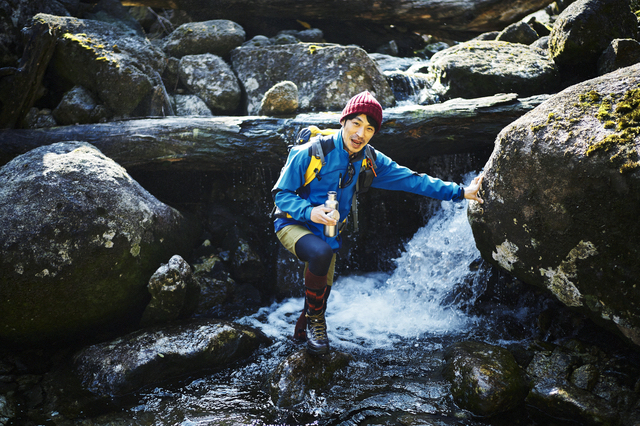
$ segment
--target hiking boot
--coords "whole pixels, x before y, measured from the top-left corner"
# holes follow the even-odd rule
[[[306,314],[307,324],[307,350],[309,354],[314,356],[319,355],[324,355],[329,353],[329,342],[326,329],[326,322],[324,312],[320,312],[319,314],[313,315]]]

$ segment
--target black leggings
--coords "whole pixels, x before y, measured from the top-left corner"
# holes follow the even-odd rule
[[[334,254],[329,244],[320,238],[312,234],[307,234],[299,239],[295,245],[295,250],[298,258],[303,261],[308,262],[308,267],[311,272],[316,275],[321,276],[327,275]]]

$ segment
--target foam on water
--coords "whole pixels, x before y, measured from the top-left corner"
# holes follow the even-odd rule
[[[428,224],[419,230],[405,247],[405,252],[396,260],[397,268],[391,273],[374,273],[339,277],[334,284],[329,301],[326,315],[330,340],[333,347],[341,348],[362,349],[388,348],[400,341],[464,331],[472,320],[456,306],[445,302],[452,291],[469,277],[469,264],[479,257],[466,214],[467,200],[461,203],[445,202]],[[291,298],[262,309],[254,316],[246,317],[241,321],[259,328],[266,334],[275,339],[287,338],[292,334],[295,322],[303,306],[303,298]]]

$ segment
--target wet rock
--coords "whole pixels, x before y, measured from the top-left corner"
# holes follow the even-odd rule
[[[204,54],[200,55],[190,55],[182,57],[179,64],[179,71],[180,81],[194,94],[201,98],[215,114],[229,114],[235,112],[240,103],[241,91],[238,81],[230,67],[221,57],[211,54]]]
[[[554,24],[550,35],[549,50],[551,57],[558,66],[563,78],[570,82],[576,82],[596,76],[598,58],[614,39],[629,38],[636,38],[638,31],[638,22],[636,16],[630,11],[629,0],[578,0],[567,7],[560,15]]]
[[[584,390],[577,388],[565,380],[541,379],[543,380],[534,380],[534,385],[526,399],[527,404],[539,410],[551,418],[572,422],[582,425],[609,425],[618,424],[618,415],[612,406],[605,401]]]
[[[597,69],[598,67],[598,74],[601,75],[614,71],[618,69],[640,63],[640,44],[638,41],[631,39],[617,39],[612,41],[610,45],[606,48],[601,56],[598,60]]]
[[[290,407],[302,402],[310,390],[320,391],[330,385],[336,371],[344,368],[353,360],[352,356],[341,352],[333,351],[324,357],[311,357],[306,350],[301,350],[289,356],[278,365],[270,380],[270,395],[274,404],[279,407]]]
[[[266,92],[260,106],[259,115],[279,116],[296,114],[295,113],[298,107],[298,89],[294,82],[284,81],[275,85]]]
[[[554,96],[504,129],[498,136],[494,151],[486,166],[483,187],[484,205],[470,203],[469,216],[477,246],[485,259],[525,282],[550,291],[558,300],[590,317],[598,324],[620,332],[631,342],[640,345],[640,296],[628,290],[638,283],[640,266],[635,255],[640,249],[637,239],[620,237],[640,233],[640,225],[634,212],[640,209],[640,163],[637,151],[640,146],[640,125],[635,117],[640,104],[640,65],[635,65],[571,87]]]
[[[6,425],[11,419],[15,417],[16,413],[16,402],[12,396],[13,395],[6,395],[0,394],[0,425]]]
[[[584,390],[591,391],[594,387],[598,381],[599,377],[599,372],[597,367],[591,364],[586,364],[575,369],[571,374],[570,381],[577,387]]]
[[[536,41],[539,37],[538,33],[528,24],[522,21],[520,21],[506,27],[505,29],[498,34],[495,40],[499,41],[529,45]]]
[[[248,242],[242,238],[238,238],[231,254],[231,260],[233,275],[239,281],[247,283],[254,283],[259,281],[264,277],[265,269],[264,265],[260,257]]]
[[[172,97],[175,114],[178,116],[212,116],[211,110],[201,98],[195,95],[186,94],[188,95],[175,95]]]
[[[228,322],[211,320],[199,321],[141,330],[111,341],[90,346],[83,349],[74,356],[74,369],[86,389],[96,394],[111,396],[126,394],[147,385],[158,384],[175,377],[209,371],[226,366],[249,356],[262,344],[267,344],[270,340],[258,330]]]
[[[129,176],[125,170],[91,145],[83,142],[65,142],[37,148],[15,159],[0,169],[0,310],[3,314],[0,320],[0,338],[16,343],[41,344],[55,340],[73,340],[100,333],[137,322],[149,298],[145,283],[159,264],[175,253],[182,253],[192,245],[193,233],[188,221],[177,211],[158,201]]]
[[[227,57],[232,49],[241,45],[245,42],[245,32],[242,27],[233,21],[225,20],[211,20],[209,21],[185,23],[172,32],[164,41],[163,49],[168,56],[179,58],[188,55],[198,55],[207,53],[222,57]]]
[[[194,312],[197,305],[200,288],[193,276],[190,265],[180,256],[174,255],[167,264],[163,264],[152,276],[148,284],[148,290],[151,295],[151,299],[142,316],[141,325],[146,326],[170,322],[182,318],[186,318]]]
[[[57,42],[50,66],[57,77],[71,85],[80,85],[96,94],[97,98],[117,115],[125,115],[131,113],[136,107],[152,90],[156,76],[163,72],[165,61],[164,54],[144,38],[133,36],[117,27],[110,24],[98,21],[39,14],[33,20],[50,25],[50,36],[55,38]]]
[[[256,47],[244,46],[233,50],[231,54],[232,66],[247,94],[246,112],[250,115],[257,114],[264,95],[271,87],[283,80],[291,81],[298,87],[299,97],[299,112],[316,111],[340,111],[352,96],[364,90],[370,90],[384,107],[391,106],[394,102],[393,94],[388,84],[375,63],[364,50],[357,47],[321,44],[298,43],[289,45]]]
[[[447,99],[459,97],[467,99],[494,95],[500,93],[517,93],[522,96],[554,92],[558,86],[556,65],[542,52],[528,46],[497,41],[468,41],[439,52],[432,57],[429,72],[434,90]]]
[[[452,384],[451,392],[457,405],[462,408],[470,411],[476,415],[489,417],[514,408],[523,402],[528,392],[528,383],[524,372],[516,362],[512,354],[504,348],[479,342],[467,341],[453,345],[445,355],[446,364],[445,371],[445,376]]]
[[[58,106],[53,111],[53,115],[59,124],[63,125],[78,124],[83,124],[94,123],[107,118],[108,112],[105,108],[98,105],[91,92],[81,86],[76,86],[66,93]]]

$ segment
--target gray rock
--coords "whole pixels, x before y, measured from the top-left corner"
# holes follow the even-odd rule
[[[58,339],[70,341],[137,321],[148,301],[147,282],[154,270],[173,253],[182,253],[192,245],[193,233],[184,217],[180,213],[157,200],[129,176],[124,168],[105,156],[92,145],[81,142],[65,142],[38,148],[16,158],[0,169],[0,312],[0,338],[17,343],[42,344]]]
[[[178,116],[212,116],[211,110],[201,98],[195,95],[187,94],[189,95],[176,95],[172,97],[175,114]]]
[[[324,357],[311,357],[306,350],[301,350],[289,356],[278,365],[270,380],[270,393],[273,403],[279,407],[291,407],[303,401],[306,394],[312,390],[320,391],[330,385],[336,371],[346,367],[353,360],[352,356],[341,352],[333,351]]]
[[[486,165],[482,193],[485,204],[470,203],[469,217],[477,245],[483,258],[525,282],[548,290],[566,305],[572,307],[640,345],[640,295],[628,290],[639,283],[640,265],[635,254],[640,251],[639,240],[622,236],[640,235],[640,225],[635,212],[640,211],[640,128],[634,116],[640,105],[640,63],[568,88],[549,99],[502,130],[497,138],[494,151]]]
[[[242,27],[233,21],[225,20],[209,20],[211,21],[185,23],[172,32],[165,40],[163,48],[167,55],[178,58],[188,55],[213,54],[222,57],[226,57],[232,49],[241,45],[245,42],[245,32]]]
[[[63,96],[62,100],[58,106],[52,112],[57,122],[63,125],[80,124],[85,124],[98,122],[102,118],[106,118],[106,109],[102,108],[97,108],[98,104],[90,91],[81,86],[75,86]]]
[[[22,124],[22,128],[27,129],[49,128],[57,125],[57,122],[53,115],[51,110],[47,109],[40,109],[33,107],[29,111],[25,117]]]
[[[197,305],[200,288],[198,283],[194,278],[189,264],[179,255],[174,255],[167,264],[163,264],[152,276],[148,284],[148,290],[151,295],[151,299],[142,316],[141,325],[146,326],[170,322],[182,318],[186,318],[194,312]]]
[[[177,377],[221,368],[250,356],[260,345],[269,343],[269,339],[259,331],[249,327],[223,321],[209,320],[211,321],[197,321],[136,331],[115,340],[86,347],[74,355],[74,370],[86,389],[98,395],[115,396],[127,394],[148,385],[158,384]]]
[[[294,115],[298,108],[298,89],[294,82],[284,81],[275,85],[266,92],[261,104],[259,112],[260,115],[277,116]]]
[[[543,36],[538,39],[530,45],[533,48],[537,48],[541,49],[545,51],[548,51],[549,45],[549,36]]]
[[[280,33],[275,36],[270,38],[271,44],[274,45],[281,45],[296,44],[301,42],[298,38],[291,34],[284,33]]]
[[[194,94],[201,98],[214,114],[229,114],[235,112],[240,103],[241,95],[241,90],[237,79],[230,67],[221,57],[211,54],[203,54],[201,55],[188,55],[181,58],[179,66],[180,81]]]
[[[605,49],[598,61],[598,74],[601,75],[614,71],[618,69],[640,63],[640,44],[638,41],[631,39],[617,39],[612,41],[610,45]]]
[[[539,37],[538,33],[528,24],[522,21],[519,21],[508,26],[498,34],[494,40],[529,45],[536,41]]]
[[[528,383],[524,372],[516,362],[512,354],[507,350],[501,347],[479,342],[465,341],[453,345],[445,354],[446,365],[444,376],[452,383],[451,392],[457,405],[479,416],[490,417],[502,412],[512,409],[523,402],[528,392]]]
[[[558,66],[564,78],[572,82],[582,79],[594,77],[596,74],[598,58],[614,39],[627,38],[636,38],[638,31],[638,20],[629,8],[629,0],[578,0],[567,7],[560,15],[554,24],[550,37],[549,46],[550,55]]]
[[[273,44],[270,38],[267,37],[263,35],[256,35],[256,36],[249,40],[243,43],[242,46],[257,47],[267,46]]]
[[[250,115],[257,114],[265,93],[276,84],[285,80],[292,81],[299,89],[299,112],[320,111],[340,111],[352,96],[364,90],[370,90],[385,108],[394,104],[393,94],[379,68],[366,52],[358,47],[327,44],[296,43],[291,45],[255,47],[247,46],[235,49],[231,54],[232,66],[247,93],[246,111]]]
[[[304,30],[300,31],[296,30],[286,30],[279,32],[282,34],[288,34],[294,36],[298,40],[302,42],[317,43],[322,43],[324,35],[321,29],[311,28]]]
[[[433,84],[433,89],[447,99],[459,97],[467,99],[494,95],[500,93],[518,93],[521,97],[554,92],[558,86],[557,71],[555,64],[542,51],[523,45],[497,41],[468,41],[439,52],[432,57],[429,69],[430,78]]]
[[[101,103],[105,104],[116,115],[126,115],[132,112],[145,97],[150,94],[155,84],[154,80],[158,74],[162,74],[165,64],[164,54],[143,37],[135,37],[115,26],[103,22],[38,14],[33,19],[48,24],[52,29],[51,34],[57,41],[57,46],[50,65],[57,75],[75,85],[81,85],[95,94]]]

